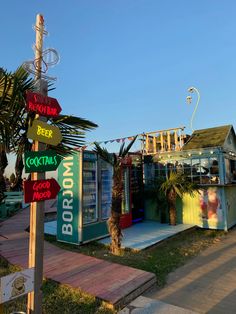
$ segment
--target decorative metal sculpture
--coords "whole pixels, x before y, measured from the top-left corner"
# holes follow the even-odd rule
[[[23,64],[23,68],[29,73],[35,75],[40,72],[41,74],[41,78],[43,79],[55,81],[56,77],[49,76],[46,74],[48,71],[48,67],[52,67],[58,63],[59,61],[59,55],[55,48],[48,48],[44,50],[43,50],[41,54],[42,57],[41,60],[37,59],[26,61]],[[35,25],[33,27],[35,31],[37,31],[36,30],[40,32],[41,36],[46,35],[48,35],[48,33],[45,29],[41,29]],[[37,48],[34,44],[33,47],[34,53]]]

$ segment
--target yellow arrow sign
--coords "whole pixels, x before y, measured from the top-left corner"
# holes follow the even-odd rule
[[[50,125],[45,122],[37,120],[34,120],[32,126],[28,128],[27,136],[28,138],[44,143],[56,146],[62,141],[62,136],[59,128],[55,126]]]

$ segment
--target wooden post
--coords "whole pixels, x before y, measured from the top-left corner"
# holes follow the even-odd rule
[[[160,136],[161,146],[161,152],[165,151],[164,150],[164,145],[163,132],[160,132]]]
[[[149,148],[149,137],[150,136],[146,135],[146,144],[145,142],[146,146],[145,144],[146,148],[146,154],[148,154]]]
[[[170,131],[167,131],[167,141],[168,147],[168,151],[171,151],[171,144]]]
[[[43,261],[44,239],[44,201],[39,202],[35,202],[31,203],[30,212],[30,230],[29,253],[29,268],[33,267],[35,268],[34,281],[34,291],[28,294],[28,299],[27,314],[42,314],[42,293],[41,289],[43,280]],[[46,96],[47,94],[47,86],[45,86],[45,82],[41,80],[42,59],[43,43],[44,20],[42,15],[38,14],[36,18],[36,29],[35,27],[36,35],[35,58],[35,64],[36,72],[35,79],[39,86],[39,92]],[[36,151],[45,150],[45,144],[41,143],[37,141],[34,141],[33,146],[33,150]],[[45,179],[45,173],[32,173],[31,178],[33,180],[40,180]],[[36,114],[36,118],[42,119]]]
[[[3,304],[0,304],[0,314],[4,314],[4,309]]]
[[[157,153],[156,144],[157,138],[154,134],[153,137],[153,153],[156,154]]]
[[[178,141],[178,137],[177,130],[175,130],[174,133],[175,147],[175,151],[178,151],[179,149]]]

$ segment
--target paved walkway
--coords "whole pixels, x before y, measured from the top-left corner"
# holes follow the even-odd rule
[[[200,313],[221,314],[236,314],[236,229],[230,231],[224,239],[217,242],[212,246],[203,252],[197,257],[185,265],[169,275],[167,285],[162,289],[157,291],[146,293],[145,296],[173,305]],[[148,313],[160,313],[151,311]]]
[[[74,288],[79,288],[83,291],[95,296],[116,306],[127,304],[151,286],[155,284],[156,278],[154,274],[129,267],[112,263],[92,257],[61,249],[45,241],[44,244],[44,276],[54,280],[63,284],[67,284]],[[11,263],[26,268],[28,267],[28,252],[29,234],[24,231],[29,225],[29,207],[21,211],[16,215],[1,223],[0,228],[0,255],[4,257]],[[52,210],[48,207],[47,211]]]

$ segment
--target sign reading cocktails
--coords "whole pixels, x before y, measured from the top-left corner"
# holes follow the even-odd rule
[[[52,117],[57,117],[61,111],[62,109],[59,104],[57,100],[57,99],[39,94],[40,93],[27,92],[26,96],[27,108],[28,111],[31,111],[43,116]]]
[[[55,179],[51,178],[51,179],[42,180],[24,181],[24,203],[37,202],[55,198],[60,190],[60,186]]]
[[[38,172],[53,171],[57,169],[62,159],[62,157],[52,150],[49,150],[45,151],[31,151],[25,152],[25,158],[24,156],[25,162],[25,173]]]
[[[34,120],[31,127],[30,126],[27,133],[27,137],[33,140],[37,141],[51,145],[57,146],[62,140],[62,136],[59,128],[55,126],[50,125],[45,122],[35,119],[37,120]]]

